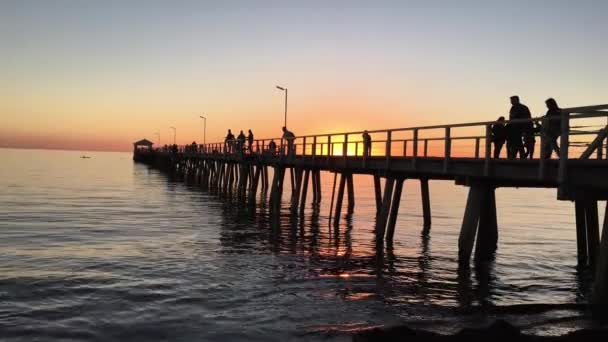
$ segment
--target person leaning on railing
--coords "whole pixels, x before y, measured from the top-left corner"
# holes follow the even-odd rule
[[[372,142],[371,137],[367,130],[365,130],[362,135],[363,143],[363,155],[364,157],[368,157],[371,156],[371,146]]]

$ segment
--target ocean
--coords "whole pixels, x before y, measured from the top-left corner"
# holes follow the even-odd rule
[[[4,341],[288,341],[349,341],[352,333],[372,327],[405,324],[446,333],[505,319],[533,334],[556,335],[597,324],[574,305],[587,303],[592,285],[592,271],[577,267],[574,205],[556,200],[556,189],[497,189],[499,243],[495,261],[485,266],[458,269],[457,244],[468,189],[448,181],[430,181],[432,224],[429,236],[422,236],[422,213],[419,181],[406,180],[392,248],[378,257],[374,240],[375,202],[371,176],[354,176],[356,203],[354,216],[342,219],[336,231],[329,219],[333,174],[322,173],[323,201],[318,211],[308,205],[303,222],[289,215],[289,186],[284,191],[280,229],[271,229],[266,202],[261,197],[253,210],[202,191],[200,187],[173,180],[156,170],[133,162],[131,153],[122,153],[0,149],[0,339]],[[600,221],[604,213],[604,203],[600,204]]]

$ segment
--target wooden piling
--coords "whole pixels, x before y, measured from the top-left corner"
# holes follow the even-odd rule
[[[495,195],[495,188],[492,186],[484,186],[482,197],[480,204],[480,212],[477,237],[475,247],[475,260],[478,262],[483,262],[492,258],[497,248],[498,234],[497,219]]]
[[[592,303],[602,310],[608,303],[608,201],[607,203],[605,213],[601,239],[600,249],[595,272],[595,281],[592,296]]]
[[[348,201],[348,214],[351,215],[354,213],[355,201],[354,189],[353,174],[349,173],[346,180],[347,181]]]
[[[400,203],[404,182],[404,178],[399,178],[401,179],[397,179],[394,190],[394,194],[391,206],[390,213],[386,233],[386,241],[388,245],[392,244],[393,240],[394,234]]]
[[[595,200],[588,200],[585,207],[586,224],[587,240],[588,260],[588,264],[594,266],[597,259],[600,241],[599,232],[599,225],[597,201]]]
[[[311,171],[307,169],[308,170],[305,170],[303,182],[301,190],[301,196],[299,212],[301,217],[305,216],[304,215],[305,210],[306,206],[306,201],[308,189],[309,179],[310,173]]]
[[[378,216],[381,210],[382,206],[382,200],[381,187],[380,178],[377,174],[373,176],[374,182],[375,195],[376,207],[376,216]]]
[[[588,260],[587,239],[586,219],[585,214],[585,205],[583,200],[575,200],[575,212],[576,224],[577,246],[577,253],[578,261],[579,265],[586,265]]]
[[[299,168],[295,170],[295,187],[292,192],[291,204],[291,208],[290,208],[292,216],[293,215],[297,215],[299,207],[300,194],[302,185],[302,181],[303,169]]]
[[[459,254],[459,262],[462,264],[467,264],[469,263],[475,241],[480,215],[480,201],[482,200],[483,190],[484,190],[482,185],[473,184],[470,187],[461,229],[458,242]]]
[[[395,178],[391,177],[387,177],[385,184],[384,194],[381,209],[376,221],[376,242],[378,251],[380,251],[383,244],[386,228],[388,217],[390,210],[393,192],[395,182]]]
[[[428,180],[429,179],[424,178],[420,179],[421,193],[422,200],[423,218],[423,232],[427,234],[430,230],[431,224],[431,215],[430,198]]]
[[[251,181],[251,186],[249,196],[249,201],[250,205],[255,205],[255,201],[257,193],[258,185],[260,181],[261,171],[262,173],[262,167],[259,165],[255,167],[255,170],[252,182]]]
[[[316,175],[317,179],[316,185],[317,187],[317,204],[318,206],[321,202],[322,198],[322,188],[321,175],[321,171],[319,170],[315,170]]]
[[[334,213],[334,225],[336,228],[339,224],[343,202],[344,193],[346,184],[346,181],[348,177],[349,176],[345,174],[341,174],[340,177],[340,181],[337,195],[336,199],[336,203]]]

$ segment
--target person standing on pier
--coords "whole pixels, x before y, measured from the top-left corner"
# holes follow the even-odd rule
[[[550,160],[553,150],[559,157],[560,151],[557,141],[558,138],[561,134],[561,110],[556,102],[553,98],[550,98],[545,101],[548,110],[543,121],[542,131],[546,138],[544,144],[541,148],[545,158]]]
[[[363,143],[363,157],[367,158],[367,157],[371,156],[371,143],[372,145],[371,137],[367,130],[365,130],[362,135]]]
[[[271,140],[269,144],[268,145],[268,153],[272,156],[274,157],[276,153],[276,144],[274,140]]]
[[[505,125],[505,120],[504,115],[498,118],[496,123],[491,126],[492,140],[494,144],[494,158],[497,159],[500,157],[500,153],[507,138],[507,133]]]
[[[287,156],[292,157],[295,153],[294,145],[295,137],[294,133],[290,131],[284,126],[285,127],[282,127],[283,134],[282,138],[286,140],[287,144]]]
[[[248,142],[248,149],[250,154],[253,154],[253,148],[254,136],[251,129],[249,129],[248,132],[247,140]]]
[[[517,154],[519,152],[520,158],[525,159],[525,152],[522,141],[524,131],[531,126],[533,131],[533,125],[531,121],[530,122],[516,123],[510,123],[511,136],[511,144]],[[525,105],[521,103],[519,97],[516,95],[510,98],[512,106],[509,113],[509,120],[527,119],[531,119],[531,114],[529,108]],[[519,135],[519,141],[516,141],[515,136],[516,134]],[[507,141],[508,146],[510,141]],[[509,145],[507,148],[509,149]]]
[[[243,130],[241,130],[240,133],[237,138],[237,149],[239,153],[243,153],[245,147],[245,143],[246,137],[244,134]]]
[[[233,152],[232,151],[232,147],[234,143],[235,138],[233,134],[229,128],[228,131],[227,135],[225,139],[225,146],[224,150],[229,153]]]

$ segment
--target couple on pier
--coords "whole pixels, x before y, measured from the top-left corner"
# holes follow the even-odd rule
[[[494,144],[494,158],[499,158],[503,145],[507,142],[507,155],[508,159],[514,159],[519,155],[520,159],[532,159],[534,154],[537,133],[545,137],[545,145],[541,147],[544,158],[549,159],[554,150],[558,156],[560,152],[557,140],[561,133],[561,110],[556,101],[552,98],[547,99],[545,103],[548,109],[544,118],[542,125],[533,121],[529,108],[525,105],[521,103],[518,96],[513,96],[510,98],[512,106],[510,110],[509,120],[514,120],[517,122],[510,122],[506,123],[503,116],[499,117],[496,123],[491,126],[492,140]]]

